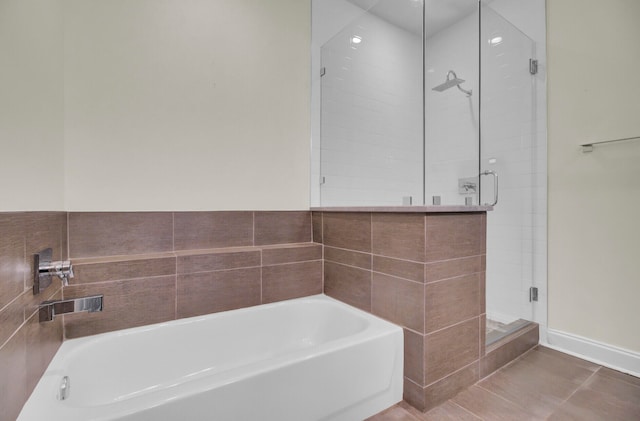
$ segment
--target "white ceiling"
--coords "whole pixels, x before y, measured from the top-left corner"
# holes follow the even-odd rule
[[[424,1],[426,10],[425,23],[425,34],[427,38],[476,11],[478,6],[478,0],[348,0],[351,3],[393,24],[418,35],[422,35],[422,2]]]

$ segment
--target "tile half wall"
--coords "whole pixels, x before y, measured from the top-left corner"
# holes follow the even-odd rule
[[[403,326],[405,339],[404,398],[413,406],[424,411],[436,406],[479,380],[485,351],[485,249],[486,213],[428,213],[312,212],[314,241],[324,243],[324,291],[328,295]]]

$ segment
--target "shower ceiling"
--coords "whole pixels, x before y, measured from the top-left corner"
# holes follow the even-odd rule
[[[421,10],[422,0],[346,0],[389,22],[410,32],[420,35],[422,31],[422,21]],[[476,11],[477,7],[477,1],[471,0],[425,0],[426,6],[425,34],[427,38]]]

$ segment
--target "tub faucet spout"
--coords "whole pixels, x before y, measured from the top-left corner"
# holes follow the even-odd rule
[[[103,295],[97,295],[99,296],[94,296],[65,300],[54,300],[42,302],[39,307],[39,322],[52,321],[55,315],[80,312],[101,312],[103,309]]]

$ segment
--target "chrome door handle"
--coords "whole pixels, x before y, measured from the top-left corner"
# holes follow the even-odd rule
[[[494,200],[492,204],[486,203],[483,205],[487,206],[495,206],[498,202],[498,174],[494,171],[490,170],[486,170],[479,175],[481,176],[485,176],[492,175],[494,178]]]

